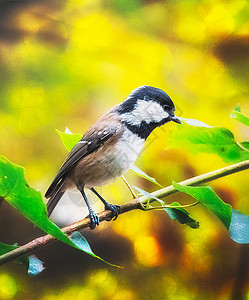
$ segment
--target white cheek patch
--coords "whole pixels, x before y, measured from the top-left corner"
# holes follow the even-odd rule
[[[140,125],[142,121],[146,122],[148,124],[152,122],[154,122],[158,123],[169,116],[169,114],[165,111],[164,110],[160,104],[154,101],[147,101],[138,99],[138,100],[133,110],[133,111],[123,114],[123,121],[125,121],[131,125]]]

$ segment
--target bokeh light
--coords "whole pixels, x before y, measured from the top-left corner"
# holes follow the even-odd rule
[[[14,278],[6,273],[1,273],[0,276],[1,283],[0,290],[0,298],[4,300],[6,300],[13,299],[16,295],[18,291],[18,286]]]
[[[82,134],[109,108],[125,99],[131,90],[143,84],[159,87],[166,91],[176,104],[177,114],[182,117],[198,119],[212,126],[224,126],[231,130],[238,141],[249,139],[248,128],[228,117],[239,102],[242,112],[249,116],[248,87],[249,69],[249,2],[245,0],[156,1],[92,0],[52,0],[48,1],[0,1],[0,154],[25,167],[25,174],[29,183],[44,194],[67,153],[54,129],[64,131],[67,126],[72,132]],[[126,300],[149,299],[240,299],[248,297],[249,268],[248,247],[235,244],[231,241],[222,224],[202,207],[190,208],[191,216],[200,222],[200,228],[194,230],[169,219],[166,212],[152,212],[134,211],[121,215],[115,222],[103,223],[96,231],[85,230],[83,234],[97,255],[124,268],[116,269],[58,243],[45,247],[35,253],[44,263],[46,268],[37,278],[30,278],[21,265],[9,263],[2,267],[0,275],[0,299],[7,299],[103,299]],[[225,166],[221,159],[211,154],[191,154],[185,148],[175,149],[170,146],[169,133],[175,124],[169,124],[154,131],[135,164],[164,186],[171,184],[172,180],[178,181]],[[4,202],[1,206],[0,233],[2,242],[23,244],[43,234]],[[245,172],[212,182],[212,186],[224,200],[249,215],[248,198],[248,177]],[[132,197],[123,181],[119,179],[99,190],[105,199],[118,204],[129,201]],[[126,177],[130,184],[148,191],[155,191],[158,187],[128,171]],[[71,214],[80,218],[80,210],[74,214],[71,201],[60,207],[58,222],[63,225]],[[175,201],[186,203],[190,200],[186,195],[178,194],[167,198],[168,203]],[[104,209],[101,204],[96,206],[99,210]]]

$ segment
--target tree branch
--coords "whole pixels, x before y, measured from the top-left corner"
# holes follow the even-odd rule
[[[214,171],[188,179],[179,183],[182,185],[195,186],[204,183],[232,174],[248,169],[249,169],[249,159]],[[0,256],[0,265],[16,259],[21,256],[29,253],[48,244],[56,240],[52,235],[46,235],[35,239],[30,242],[11,251]],[[122,205],[121,204],[121,209],[120,214],[125,213],[131,210],[142,209],[141,203],[146,202],[150,199],[144,196],[139,198],[134,199]],[[72,232],[86,228],[90,226],[90,221],[89,217],[69,225],[61,229],[65,234],[70,235]],[[162,198],[175,193],[179,191],[175,189],[172,185],[150,193],[154,196],[158,198]],[[104,211],[98,214],[100,222],[107,220],[111,215],[111,211]],[[151,202],[156,201],[153,199],[151,199]]]

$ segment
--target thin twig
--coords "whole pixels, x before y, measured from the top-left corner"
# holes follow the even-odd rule
[[[121,176],[121,178],[122,178],[124,182],[127,186],[131,193],[133,197],[133,199],[137,198],[137,196],[133,189],[124,176]]]
[[[191,178],[179,183],[182,185],[194,186],[211,181],[225,176],[239,172],[244,170],[249,169],[249,159],[214,171],[201,175]],[[56,240],[52,235],[46,235],[35,239],[28,243],[0,256],[0,265],[18,258],[24,254],[28,254],[39,248],[41,248],[50,243]],[[125,213],[131,210],[139,209],[143,209],[141,203],[146,203],[149,199],[149,197],[144,196],[139,198],[134,199],[122,205],[121,206],[120,214]],[[72,232],[86,228],[90,226],[90,218],[86,218],[82,220],[67,226],[62,229],[63,233],[70,235]],[[172,185],[165,188],[156,191],[150,194],[158,198],[162,198],[172,194],[178,192]],[[101,222],[109,219],[111,215],[111,211],[104,211],[98,214]],[[150,203],[157,200],[151,199],[150,198]]]
[[[182,185],[190,186],[194,186],[212,181],[216,179],[224,177],[244,170],[249,169],[249,160],[246,160],[220,169],[194,177],[190,178],[179,183]],[[172,185],[169,186],[151,193],[154,196],[158,198],[162,198],[175,193],[178,192]],[[147,197],[146,197],[139,198],[143,201],[141,202],[148,200]],[[153,202],[153,199],[150,201]]]
[[[189,204],[182,205],[178,206],[170,205],[154,206],[145,207],[141,208],[143,211],[156,210],[171,209],[175,208],[178,209],[183,208],[187,208],[195,206],[200,203],[198,202],[200,201],[196,201],[196,202]],[[151,200],[150,202],[152,202]]]

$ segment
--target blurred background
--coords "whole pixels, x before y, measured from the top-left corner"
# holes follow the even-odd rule
[[[30,184],[44,194],[67,153],[55,129],[64,131],[67,126],[72,132],[83,133],[109,108],[125,99],[132,89],[145,84],[161,88],[169,94],[177,106],[176,114],[186,118],[194,118],[215,126],[221,125],[231,129],[238,141],[249,139],[249,128],[228,117],[239,102],[243,112],[249,116],[248,86],[249,70],[249,3],[245,0],[189,0],[185,1],[115,0],[81,0],[15,1],[0,1],[0,154],[25,167],[26,178]],[[114,222],[103,222],[94,232],[89,229],[82,231],[95,253],[108,261],[125,267],[117,269],[58,242],[34,252],[45,264],[47,269],[35,278],[29,277],[23,266],[10,263],[0,267],[0,299],[86,299],[90,300],[103,299],[124,300],[150,299],[249,299],[249,276],[248,247],[234,243],[229,237],[223,225],[202,207],[192,207],[189,212],[200,222],[200,229],[193,229],[170,220],[165,212],[149,212],[135,211],[122,215]],[[136,165],[159,181],[164,186],[171,184],[172,180],[178,181],[225,166],[221,159],[211,154],[192,155],[184,149],[171,149],[168,140],[168,134],[175,124],[169,124],[165,127],[157,129],[150,137]],[[0,237],[2,242],[24,244],[43,233],[7,204],[2,203],[0,215]],[[212,186],[222,199],[248,215],[248,174],[244,172],[211,182]],[[114,183],[100,189],[102,196],[112,203],[124,203],[132,198],[123,181],[119,179]],[[148,191],[157,190],[156,186],[128,172],[127,178],[130,183]],[[70,214],[62,205],[55,219],[60,226],[70,221]],[[169,203],[175,200],[184,203],[190,200],[186,195],[177,194],[166,199]]]

